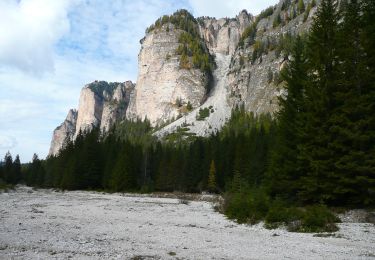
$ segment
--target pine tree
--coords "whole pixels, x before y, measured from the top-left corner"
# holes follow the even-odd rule
[[[305,122],[304,114],[307,110],[304,106],[304,92],[308,83],[307,70],[307,63],[305,51],[305,44],[299,35],[296,39],[292,53],[292,59],[282,74],[282,77],[286,83],[287,96],[284,98],[280,98],[280,110],[278,114],[278,127],[276,143],[274,150],[271,157],[270,166],[267,173],[267,181],[269,190],[273,196],[283,197],[290,200],[294,199],[299,187],[300,167],[298,160],[298,153],[297,148],[301,141],[299,137]]]
[[[335,107],[330,118],[331,132],[334,137],[330,146],[334,152],[335,158],[335,172],[339,173],[339,181],[335,188],[332,192],[337,203],[357,205],[374,203],[375,200],[369,200],[371,191],[375,186],[375,178],[371,173],[375,173],[374,146],[374,129],[371,122],[374,118],[373,110],[369,109],[373,104],[374,96],[369,91],[372,80],[369,71],[369,67],[367,63],[368,55],[365,51],[363,36],[363,31],[366,26],[362,14],[363,10],[361,1],[353,0],[343,6],[343,10],[344,16],[340,31],[340,47],[339,51],[340,65],[340,79],[338,82],[338,88],[334,90]]]
[[[4,165],[3,169],[4,173],[4,178],[5,182],[10,183],[12,182],[12,173],[13,163],[13,159],[9,151],[8,151],[5,156],[4,159]]]
[[[368,189],[366,195],[371,194],[364,199],[372,201],[365,201],[366,204],[375,204],[373,195],[375,192],[375,120],[375,101],[375,47],[375,24],[373,20],[375,16],[375,1],[363,1],[363,30],[361,38],[364,50],[366,54],[366,74],[362,91],[362,108],[366,118],[360,127],[361,131],[361,149],[363,152],[362,160],[365,167],[361,168],[363,177],[359,177]]]
[[[210,166],[208,178],[208,182],[207,186],[209,191],[211,192],[215,192],[217,191],[216,176],[216,169],[214,160],[212,160]]]
[[[21,180],[21,165],[19,155],[16,155],[16,156],[13,162],[11,170],[10,183],[12,184],[16,184],[20,182]]]
[[[304,167],[300,169],[304,176],[300,185],[301,190],[298,197],[303,201],[308,202],[327,202],[332,201],[332,190],[334,189],[338,179],[337,173],[334,168],[334,151],[329,147],[335,137],[332,133],[332,126],[330,119],[336,105],[334,97],[334,93],[337,88],[338,70],[338,22],[341,18],[337,12],[337,2],[333,0],[322,0],[313,23],[309,37],[308,46],[309,74],[309,85],[306,89],[305,103],[306,105],[306,119],[305,124],[302,130],[301,143],[298,147],[299,160]]]

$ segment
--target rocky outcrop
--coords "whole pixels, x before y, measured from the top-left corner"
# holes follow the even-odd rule
[[[108,131],[111,126],[116,122],[123,120],[125,117],[132,93],[133,93],[135,86],[130,80],[123,83],[108,83],[104,81],[96,81],[86,85],[81,91],[78,110],[70,110],[66,119],[63,124],[56,128],[54,132],[49,153],[49,155],[56,155],[59,151],[65,145],[68,140],[74,140],[80,132],[84,132],[92,130],[95,127],[99,127],[104,132]]]
[[[137,86],[127,114],[128,119],[142,118],[148,118],[153,126],[182,116],[186,111],[186,104],[190,103],[193,108],[199,107],[206,98],[207,83],[208,77],[198,69],[181,69],[179,63],[179,56],[175,54],[179,44],[179,37],[182,31],[174,27],[171,23],[167,23],[160,28],[153,30],[146,34],[145,38],[141,40],[142,46],[139,54]],[[229,55],[233,54],[243,31],[251,22],[253,17],[245,11],[243,11],[233,19],[226,18],[218,19],[206,17],[198,18],[199,30],[201,36],[206,46],[212,55],[218,54]]]
[[[249,24],[253,22],[253,17],[250,13],[249,15],[246,10],[242,10],[235,18],[223,18],[219,19],[207,17],[202,17],[198,19],[200,27],[200,31],[202,38],[204,38],[205,42],[211,53],[215,54],[218,53],[225,55],[233,55],[237,47],[240,38],[242,34],[245,29]]]
[[[173,24],[165,24],[160,29],[156,29],[146,35],[142,42],[141,49],[138,58],[138,71],[137,86],[127,114],[128,119],[147,118],[154,125],[170,120],[177,117],[181,114],[181,109],[189,102],[194,107],[200,106],[206,94],[207,77],[198,69],[180,69],[179,58],[176,52],[179,45],[179,37],[183,30],[174,28]]]
[[[54,155],[58,154],[59,150],[69,141],[73,140],[74,134],[75,134],[77,118],[78,114],[77,110],[73,109],[72,109],[70,110],[69,110],[68,114],[64,122],[54,130],[50,148],[49,153],[49,155]]]
[[[106,131],[116,122],[125,118],[127,108],[129,104],[131,95],[135,86],[130,80],[124,83],[108,83],[104,81],[96,81],[85,86],[82,90],[80,96],[76,129],[75,136],[80,132],[90,131],[93,127],[100,127],[101,131]]]
[[[273,8],[273,14],[257,21],[256,25],[257,31],[256,36],[251,43],[245,40],[245,46],[237,48],[233,55],[228,76],[228,86],[230,94],[229,101],[233,109],[236,106],[243,105],[247,111],[251,111],[257,114],[268,113],[272,114],[278,110],[278,96],[286,94],[280,79],[280,72],[289,59],[289,57],[286,50],[281,48],[281,37],[287,37],[286,35],[293,37],[302,32],[307,32],[312,22],[311,18],[316,10],[316,7],[312,8],[308,14],[305,12],[298,14],[293,4],[287,7],[283,7],[284,1],[282,1]],[[279,16],[281,24],[277,25],[274,22]],[[305,1],[307,7],[311,1]],[[291,18],[294,12],[295,18]]]

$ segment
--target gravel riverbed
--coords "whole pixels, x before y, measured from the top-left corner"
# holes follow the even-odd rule
[[[214,211],[212,203],[205,201],[192,201],[188,204],[181,203],[178,199],[129,194],[110,194],[81,191],[58,192],[44,189],[36,190],[26,187],[19,187],[15,190],[0,193],[0,259],[176,259],[375,259],[375,224],[346,222],[339,224],[340,230],[330,237],[317,237],[312,234],[290,233],[283,229],[267,230],[260,224],[252,226],[236,224],[221,214]]]

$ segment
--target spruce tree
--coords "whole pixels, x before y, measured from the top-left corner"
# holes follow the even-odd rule
[[[13,162],[11,170],[10,183],[12,184],[16,184],[20,182],[21,180],[21,165],[19,155],[16,155],[16,156]]]
[[[332,191],[335,187],[338,180],[338,175],[334,168],[334,152],[330,145],[335,137],[332,133],[332,126],[330,119],[334,110],[337,105],[334,98],[334,93],[338,86],[337,81],[339,77],[338,70],[338,23],[340,17],[337,11],[337,2],[333,0],[322,0],[312,25],[308,41],[309,81],[304,100],[306,105],[305,122],[301,132],[301,143],[298,147],[298,158],[303,166],[300,170],[303,175],[301,179],[299,197],[303,202],[328,202],[333,200]]]
[[[215,192],[217,191],[216,176],[216,169],[214,160],[212,160],[210,166],[208,178],[208,182],[207,187],[210,192]]]
[[[285,199],[293,200],[299,188],[299,178],[301,174],[301,165],[299,164],[297,147],[301,144],[300,136],[302,128],[305,124],[305,114],[306,110],[304,106],[304,93],[308,82],[307,71],[307,64],[305,50],[305,44],[299,35],[296,39],[292,53],[292,59],[282,74],[282,78],[285,79],[287,96],[279,99],[280,105],[280,110],[277,116],[278,124],[276,144],[271,156],[270,165],[268,169],[266,182],[272,195],[282,197]]]
[[[330,145],[334,151],[335,157],[335,170],[339,175],[339,181],[332,193],[334,194],[337,203],[355,205],[367,205],[375,203],[375,199],[371,198],[371,194],[375,189],[375,151],[374,147],[375,143],[374,112],[374,67],[369,64],[372,48],[366,49],[366,42],[371,40],[375,35],[366,33],[366,29],[374,23],[366,19],[367,14],[366,9],[371,5],[370,1],[366,4],[361,1],[353,0],[344,5],[343,10],[343,21],[340,27],[340,46],[339,53],[341,74],[337,89],[335,89],[334,96],[336,106],[330,119],[332,133],[335,137]],[[367,37],[371,37],[368,41]]]
[[[10,183],[12,182],[12,173],[13,163],[13,159],[9,151],[5,154],[4,161],[3,173],[5,182]]]

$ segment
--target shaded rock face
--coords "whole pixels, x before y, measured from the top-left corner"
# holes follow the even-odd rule
[[[154,126],[176,117],[180,114],[181,107],[189,102],[194,107],[199,106],[203,100],[206,94],[207,76],[198,69],[181,69],[179,63],[179,59],[176,53],[179,44],[178,40],[182,30],[177,29],[171,24],[165,24],[162,28],[154,30],[146,35],[144,39],[141,41],[142,45],[138,58],[138,73],[137,84],[134,95],[130,102],[129,110],[127,112],[127,118],[132,119],[140,118],[143,119],[147,118]]]
[[[286,95],[283,84],[280,81],[280,73],[282,69],[287,63],[290,57],[285,57],[285,55],[274,50],[268,50],[261,55],[257,59],[253,60],[254,44],[243,48],[237,48],[233,54],[228,75],[228,80],[229,102],[232,108],[243,105],[247,111],[253,112],[257,114],[267,113],[274,114],[279,108],[278,101],[278,97]],[[304,13],[298,15],[285,24],[274,28],[273,23],[279,13],[282,18],[293,11],[291,5],[289,9],[281,10],[283,2],[282,0],[274,9],[273,15],[260,20],[257,24],[257,35],[254,41],[266,43],[267,41],[276,42],[283,35],[289,34],[294,35],[308,31],[311,25],[313,16],[316,11],[316,7],[312,8],[307,19],[304,19]],[[312,1],[305,1],[306,5]]]
[[[108,83],[104,81],[96,81],[85,86],[82,90],[80,96],[75,136],[77,136],[81,130],[81,132],[89,131],[98,126],[103,131],[107,131],[116,122],[125,118],[126,111],[130,101],[131,92],[134,90],[135,85],[130,81],[123,83]]]
[[[198,18],[199,23],[200,27],[200,32],[202,37],[205,41],[208,48],[212,54],[220,53],[224,55],[233,55],[237,47],[237,45],[245,28],[251,24],[253,20],[253,17],[250,13],[249,15],[245,9],[241,13],[234,18],[223,18],[219,19],[206,17]]]
[[[69,141],[73,140],[74,134],[75,134],[78,111],[74,109],[70,109],[72,110],[69,110],[68,114],[64,122],[54,130],[50,148],[49,153],[49,155],[54,155],[58,154],[59,150],[64,147],[65,144]]]
[[[84,132],[92,130],[95,127],[100,127],[101,131],[106,132],[116,122],[123,120],[125,117],[132,93],[135,86],[130,80],[123,83],[108,83],[104,81],[96,81],[86,85],[81,91],[78,110],[70,110],[66,119],[60,126],[55,129],[52,140],[49,155],[54,155],[58,154],[59,150],[64,147],[67,141],[71,141],[75,139],[80,132]]]

